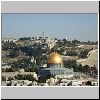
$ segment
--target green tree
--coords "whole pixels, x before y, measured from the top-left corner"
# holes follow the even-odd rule
[[[12,68],[8,68],[4,71],[7,72],[13,72],[17,71],[17,69],[15,68],[10,67]]]
[[[18,56],[19,54],[19,52],[17,51],[11,50],[13,51],[10,51],[9,57],[12,58],[14,58]]]
[[[83,67],[80,63],[77,67],[77,71],[79,72],[83,72]]]
[[[82,51],[81,51],[79,55],[79,58],[86,58],[89,52],[89,51],[90,50],[86,49]]]
[[[81,42],[77,40],[72,40],[72,44],[73,43],[77,44]]]
[[[74,68],[74,71],[77,71],[77,64],[76,60],[67,60],[69,61],[64,61],[64,67],[69,68]]]
[[[30,74],[24,75],[22,75],[18,74],[18,75],[14,77],[18,80],[25,80],[34,81],[37,80],[33,77],[34,76]]]
[[[8,81],[14,80],[13,77],[9,76],[11,77],[8,77]]]
[[[71,51],[73,50],[67,52],[67,56],[77,56],[78,55],[76,51]]]
[[[65,39],[63,39],[63,43],[66,44],[69,42]]]
[[[8,40],[6,43],[5,41],[2,45],[2,50],[6,50],[15,48],[17,46],[16,43],[15,43],[12,41],[9,42]]]
[[[90,67],[88,65],[84,65],[86,66],[83,66],[83,72],[86,73],[90,72]]]
[[[2,76],[2,81],[6,81],[6,77]]]

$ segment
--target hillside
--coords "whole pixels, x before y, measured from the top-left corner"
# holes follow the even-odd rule
[[[81,63],[84,67],[84,65],[89,65],[90,67],[94,67],[95,66],[98,70],[98,49],[97,49],[90,51],[88,54],[86,59],[81,59],[77,60],[77,63]]]

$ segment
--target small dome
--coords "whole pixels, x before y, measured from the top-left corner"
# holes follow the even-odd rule
[[[57,52],[54,52],[50,54],[48,58],[48,63],[49,63],[52,64],[50,63],[55,64],[63,64],[63,61],[61,57]]]

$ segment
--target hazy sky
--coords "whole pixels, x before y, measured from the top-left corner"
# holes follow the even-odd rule
[[[69,40],[76,39],[82,41],[88,41],[86,40],[94,41],[98,40],[98,15],[96,14],[2,14],[2,37],[8,38],[12,37],[16,38],[23,37],[42,36],[42,32],[44,31],[46,36],[57,38],[66,38],[66,36]]]

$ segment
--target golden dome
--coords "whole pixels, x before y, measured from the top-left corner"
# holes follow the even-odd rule
[[[61,57],[57,52],[53,52],[53,54],[52,52],[48,58],[48,63],[59,64],[63,64],[63,61]]]

